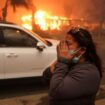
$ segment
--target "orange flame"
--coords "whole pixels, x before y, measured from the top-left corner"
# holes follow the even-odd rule
[[[52,30],[57,29],[58,30],[62,29],[60,28],[62,25],[63,24],[69,25],[68,24],[65,20],[67,20],[67,18],[65,17],[52,16],[50,15],[46,12],[42,10],[38,10],[35,14],[34,17],[36,26],[37,25],[39,25],[40,29],[45,30],[50,30],[48,29]],[[24,16],[21,18],[22,24],[23,22],[22,26],[30,30],[32,30],[32,15],[26,15],[28,16]]]
[[[32,20],[32,16],[30,15],[26,15],[28,16],[23,16],[21,19],[23,23],[22,26],[30,30],[32,30],[32,24],[31,26]]]
[[[49,15],[44,11],[40,10],[36,12],[35,17],[35,23],[39,25],[41,29],[46,30],[48,30],[48,27],[47,18],[49,18]]]

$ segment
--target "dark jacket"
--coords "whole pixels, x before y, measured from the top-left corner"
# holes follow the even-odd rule
[[[50,83],[50,90],[49,94],[50,100],[50,105],[94,105],[95,99],[96,94],[98,90],[100,82],[100,76],[98,71],[95,65],[92,64],[88,62],[81,63],[74,65],[76,66],[69,67],[68,64],[67,64],[63,62],[58,62],[56,65],[55,71],[53,75],[52,76]]]

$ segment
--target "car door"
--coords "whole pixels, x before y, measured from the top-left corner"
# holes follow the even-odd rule
[[[4,44],[4,40],[3,35],[1,29],[0,30],[0,79],[4,79],[5,78],[4,65],[4,49],[3,48]]]
[[[0,49],[0,79],[4,79],[4,61],[3,56],[3,52],[1,52],[1,47]]]
[[[3,28],[3,32],[4,34],[6,46],[5,54],[4,59],[5,57],[5,66],[6,78],[17,78],[24,77],[41,76],[42,74],[42,70],[50,63],[53,58],[52,58],[49,63],[49,60],[46,60],[47,56],[48,56],[47,53],[47,49],[43,51],[43,52],[37,49],[36,45],[38,41],[34,38],[25,32],[21,30],[14,28],[5,28],[7,27]]]

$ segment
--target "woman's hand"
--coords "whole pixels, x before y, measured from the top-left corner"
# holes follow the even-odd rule
[[[57,63],[57,61],[55,61],[50,67],[51,74],[52,73],[54,73],[55,67]]]
[[[69,52],[69,50],[67,44],[65,40],[62,40],[58,46],[57,47],[57,55],[58,59],[61,58],[67,59],[70,60],[75,56],[73,54],[72,56]]]

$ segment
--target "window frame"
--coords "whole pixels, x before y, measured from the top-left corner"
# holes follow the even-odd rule
[[[34,40],[36,44],[35,46],[20,46],[21,45],[17,46],[12,46],[14,45],[10,46],[8,45],[4,42],[5,47],[9,47],[18,48],[33,48],[34,47],[34,48],[38,46],[36,46],[38,42],[38,40],[30,35],[28,35],[30,34],[21,29],[14,27],[3,26],[1,27],[0,25],[2,33],[4,37],[4,41],[5,40],[5,36],[3,31],[6,29],[11,29],[20,31],[22,34],[22,32],[26,34],[23,36],[27,36],[26,35]]]

